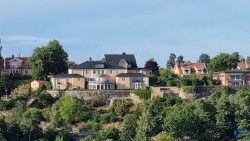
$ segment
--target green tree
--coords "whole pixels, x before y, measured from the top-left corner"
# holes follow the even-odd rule
[[[71,68],[77,65],[74,61],[67,61],[67,64],[68,68]]]
[[[136,134],[137,120],[136,116],[132,114],[128,114],[124,116],[123,123],[124,125],[120,134],[121,141],[132,141]]]
[[[240,60],[241,56],[240,56],[239,52],[234,52],[230,55],[238,61],[236,62],[240,62]]]
[[[169,69],[173,69],[175,65],[175,63],[176,55],[172,53],[171,53],[167,62],[166,68],[167,67]]]
[[[28,98],[29,97],[31,93],[30,84],[23,84],[21,85],[15,89],[11,92],[11,98],[15,100],[15,99],[22,98]]]
[[[6,89],[8,94],[9,93],[10,93],[12,87],[12,83],[13,83],[10,77],[10,76],[5,73],[1,73],[0,71],[0,95],[5,95],[6,93]]]
[[[204,53],[202,53],[199,57],[198,62],[202,62],[206,64],[207,65],[210,61],[210,56],[208,54]]]
[[[61,116],[66,122],[70,123],[79,122],[87,118],[89,113],[87,107],[86,107],[82,104],[80,100],[73,98],[68,95],[64,95],[66,96],[61,97],[59,101],[60,101],[60,105],[59,112]]]
[[[157,75],[159,68],[157,61],[154,60],[154,58],[152,58],[148,60],[145,64],[144,68],[152,70],[152,71],[155,75],[155,72]]]
[[[35,48],[33,53],[32,55],[28,60],[32,68],[32,75],[33,79],[46,79],[48,75],[53,75],[67,72],[68,67],[67,63],[68,57],[68,55],[64,50],[62,46],[57,40],[52,40],[54,41],[50,41],[47,46],[39,47]]]
[[[129,110],[131,106],[131,103],[123,101],[115,101],[113,104],[112,109],[113,107],[116,114],[119,118],[123,117]]]
[[[184,63],[185,61],[184,62],[184,58],[181,54],[179,57],[178,55],[176,62],[180,63]]]
[[[236,57],[226,53],[220,53],[220,54],[211,59],[209,65],[208,64],[208,69],[210,72],[214,72],[226,70],[234,68],[236,68],[237,64],[238,61]]]
[[[153,135],[154,131],[154,127],[156,126],[155,121],[153,117],[150,113],[146,108],[143,108],[142,114],[139,118],[138,122],[137,123],[138,127],[137,125],[136,132],[135,141],[149,141],[151,136]]]
[[[192,107],[189,105],[185,105],[181,106],[175,106],[168,110],[165,118],[164,119],[163,129],[168,132],[175,137],[181,138],[185,136],[194,137],[196,137],[198,132],[197,124],[198,118],[194,113]]]
[[[114,128],[109,128],[104,131],[99,132],[98,136],[98,140],[103,141],[105,140],[106,141],[110,140],[115,141],[119,141],[120,139],[119,134],[119,130],[118,129],[113,127]]]
[[[42,114],[36,109],[29,109],[23,113],[21,119],[20,123],[20,127],[24,134],[24,135],[28,135],[28,139],[29,141],[33,138],[37,138],[37,136],[35,135],[41,134],[41,128],[39,126],[40,122],[42,119]]]

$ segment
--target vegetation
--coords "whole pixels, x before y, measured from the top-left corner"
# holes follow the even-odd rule
[[[40,79],[46,80],[48,75],[53,75],[67,72],[68,68],[68,63],[67,65],[68,58],[68,54],[64,51],[62,45],[56,40],[52,40],[54,41],[50,41],[47,46],[38,47],[34,49],[34,51],[32,55],[29,59],[29,64],[31,65],[32,71],[32,78],[42,80]]]

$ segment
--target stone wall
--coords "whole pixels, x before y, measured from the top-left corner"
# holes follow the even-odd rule
[[[107,103],[109,103],[111,99],[115,97],[119,98],[124,97],[128,97],[130,94],[130,90],[88,90],[84,91],[47,91],[48,93],[52,95],[52,97],[59,97],[63,95],[64,94],[66,94],[71,96],[76,97],[79,99],[81,99],[87,102],[92,100],[96,100],[101,101]]]

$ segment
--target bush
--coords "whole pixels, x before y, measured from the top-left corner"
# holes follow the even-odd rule
[[[151,91],[149,90],[135,90],[131,92],[133,93],[138,96],[139,96],[140,99],[142,99],[146,100],[150,98],[151,98]]]
[[[185,93],[195,93],[197,89],[197,87],[195,86],[183,86],[181,87]]]
[[[86,128],[89,130],[94,131],[98,131],[100,128],[100,124],[96,122],[89,120],[88,120],[86,124]]]
[[[112,117],[111,113],[106,113],[101,115],[100,116],[100,124],[106,124],[111,122]]]
[[[14,101],[0,101],[0,111],[11,110],[15,105]]]

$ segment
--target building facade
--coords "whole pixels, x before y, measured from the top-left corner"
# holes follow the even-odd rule
[[[172,72],[180,76],[194,74],[207,74],[207,71],[205,63],[191,63],[185,62],[183,63],[176,63],[176,64],[172,71],[174,71]]]
[[[75,89],[85,89],[85,79],[82,75],[76,74],[60,74],[56,75],[51,78],[52,88],[58,90]]]
[[[4,58],[0,60],[0,67],[2,71],[8,74],[13,74],[30,75],[31,73],[31,68],[28,62],[28,57],[24,57],[18,56],[19,57],[14,57],[14,55],[11,57]]]
[[[86,82],[86,89],[122,89],[125,87],[121,87],[120,83],[120,75],[118,74],[140,74],[145,82],[143,85],[135,86],[133,88],[132,83],[127,83],[125,89],[137,89],[149,86],[148,77],[151,73],[151,71],[147,69],[142,68],[138,68],[136,61],[136,60],[133,54],[129,54],[124,53],[120,54],[104,54],[102,60],[97,61],[93,61],[91,57],[89,60],[82,63],[69,69],[69,74],[78,74],[84,77]],[[125,79],[131,80],[131,82],[132,82],[132,78],[128,77]]]
[[[217,83],[221,85],[228,86],[232,85],[235,86],[239,86],[250,85],[250,70],[243,70],[235,69],[233,70],[228,70],[214,73],[214,79]]]

